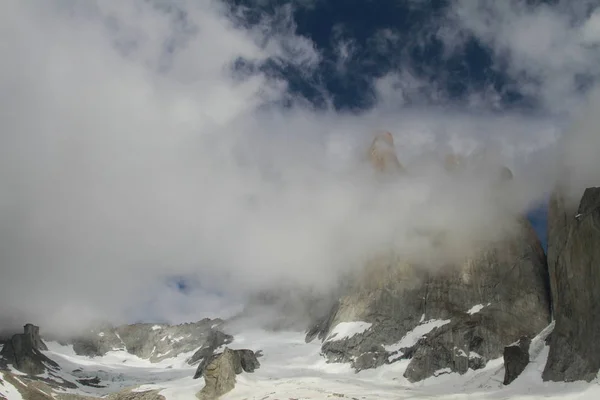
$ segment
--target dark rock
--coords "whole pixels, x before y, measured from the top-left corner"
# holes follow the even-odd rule
[[[206,341],[202,347],[194,353],[188,361],[188,365],[193,365],[209,357],[213,354],[216,349],[223,345],[231,343],[233,340],[233,336],[224,333],[220,331],[212,330],[208,335]]]
[[[231,352],[232,356],[232,367],[237,375],[243,371],[250,373],[254,372],[260,365],[256,354],[254,351],[246,349],[232,350],[226,347],[225,349],[228,353],[227,358]],[[203,375],[204,372],[208,366],[224,355],[225,351],[217,354],[212,354],[208,357],[204,358],[198,366],[193,378],[196,379]]]
[[[473,253],[463,264],[453,265],[434,271],[410,265],[395,257],[382,257],[368,265],[363,275],[356,279],[354,285],[332,310],[330,315],[307,333],[307,340],[324,337],[322,352],[329,362],[351,362],[357,370],[413,356],[405,375],[410,381],[418,381],[434,375],[441,370],[463,373],[470,369],[482,368],[488,360],[502,356],[505,346],[524,336],[533,337],[548,325],[550,318],[550,305],[545,254],[537,237],[527,220],[519,218],[511,235]],[[416,344],[400,351],[385,352],[386,347],[396,344],[420,324],[430,320],[448,321],[445,325],[432,331]],[[369,330],[338,341],[329,335],[339,323],[361,321],[372,324]],[[466,311],[479,304],[481,309],[471,315]]]
[[[97,377],[93,377],[95,378],[84,378],[76,380],[81,384],[86,386],[98,388],[103,388],[107,386],[105,385],[100,385],[101,380]]]
[[[99,324],[86,332],[78,334],[66,342],[73,344],[74,351],[78,354],[92,357],[105,355],[108,351],[122,350],[153,362],[157,362],[187,352],[197,349],[215,348],[231,341],[232,337],[223,333],[218,330],[223,321],[219,319],[212,320],[207,318],[197,322],[175,325],[140,323],[115,327],[109,324]],[[195,355],[195,359],[188,362],[193,363],[198,362],[202,355]],[[212,354],[213,349],[208,352]]]
[[[584,193],[578,207],[568,201],[559,189],[552,195],[549,207],[548,226],[548,259],[553,301],[553,312],[556,324],[549,341],[550,347],[548,359],[543,374],[543,380],[562,381],[593,380],[600,369],[600,343],[597,339],[600,323],[600,266],[600,188],[587,188]]]
[[[5,358],[7,363],[11,364],[18,370],[30,375],[36,375],[41,374],[46,371],[47,366],[54,367],[59,367],[56,363],[40,352],[48,349],[39,336],[39,327],[31,324],[24,325],[24,334],[15,334],[4,346],[0,355]]]
[[[503,384],[508,385],[514,381],[524,370],[529,363],[529,350],[531,341],[528,337],[523,337],[517,342],[509,346],[505,347],[503,357],[504,361],[505,373]]]
[[[352,367],[358,372],[363,370],[368,369],[376,368],[385,364],[386,364],[388,357],[388,353],[381,347],[380,351],[367,352],[362,354],[354,360],[352,362]]]
[[[237,353],[240,359],[240,363],[242,368],[244,372],[252,373],[261,366],[257,358],[256,353],[251,350],[245,349],[241,350],[236,350]]]
[[[205,385],[201,391],[196,396],[202,400],[216,399],[234,388],[236,381],[236,375],[243,371],[248,372],[252,372],[260,366],[253,351],[249,350],[232,350],[226,347],[223,352],[212,356],[207,362],[203,361],[199,366],[196,375],[200,374],[204,377]]]

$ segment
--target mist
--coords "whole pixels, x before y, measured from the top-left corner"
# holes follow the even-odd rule
[[[477,245],[499,239],[514,229],[507,216],[523,215],[552,191],[563,170],[561,159],[567,159],[580,187],[596,183],[598,136],[594,129],[598,102],[571,95],[591,110],[568,127],[551,111],[537,114],[485,112],[464,108],[423,106],[409,107],[384,84],[378,85],[376,108],[360,113],[338,112],[331,108],[316,110],[298,98],[285,110],[277,102],[291,99],[285,81],[258,72],[242,79],[232,67],[239,56],[259,63],[273,57],[309,70],[319,63],[320,55],[308,39],[298,36],[284,11],[279,21],[266,20],[257,28],[235,26],[223,4],[211,1],[179,1],[166,8],[159,2],[107,2],[47,1],[42,4],[7,0],[0,18],[3,41],[0,68],[0,256],[0,322],[7,327],[31,321],[47,330],[62,331],[80,328],[98,318],[118,323],[152,319],[178,322],[236,313],[246,295],[288,285],[325,294],[337,285],[341,276],[359,269],[373,256],[391,249],[408,260],[434,268],[465,255]],[[408,173],[391,179],[378,177],[368,162],[367,151],[376,131],[389,130],[394,136],[396,154]],[[423,232],[452,232],[452,247],[432,257],[432,242]],[[463,155],[467,161],[461,174],[449,174],[442,165],[447,154]],[[175,275],[196,283],[201,290],[186,294],[165,284]],[[504,165],[515,174],[511,182],[497,183],[498,171]]]

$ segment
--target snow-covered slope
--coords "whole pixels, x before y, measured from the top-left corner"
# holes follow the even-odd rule
[[[548,352],[542,336],[537,338],[531,344],[531,355],[532,361],[523,374],[508,387],[502,385],[504,370],[501,359],[491,361],[483,370],[471,371],[464,375],[440,372],[437,377],[428,379],[417,384],[411,384],[401,376],[409,361],[403,361],[375,369],[355,373],[348,364],[327,364],[321,355],[319,343],[305,343],[303,332],[282,332],[276,333],[254,330],[237,334],[229,347],[262,350],[261,366],[255,373],[238,375],[237,384],[233,391],[223,396],[224,400],[260,399],[269,400],[346,398],[351,399],[407,399],[411,398],[462,399],[528,399],[545,398],[568,399],[600,399],[600,386],[597,380],[591,383],[552,383],[542,382],[541,375]],[[102,357],[91,358],[76,355],[70,346],[63,346],[50,342],[45,354],[61,366],[60,371],[42,377],[59,382],[63,379],[72,382],[87,378],[100,378],[99,387],[81,385],[76,389],[65,388],[55,392],[54,397],[61,392],[99,397],[125,389],[137,391],[157,390],[168,399],[195,399],[195,395],[203,386],[203,379],[192,380],[196,368],[186,363],[192,352],[156,363],[151,363],[123,351],[113,351]],[[19,400],[23,397],[19,390],[20,385],[30,385],[30,379],[13,371],[0,376],[0,396],[10,400]]]

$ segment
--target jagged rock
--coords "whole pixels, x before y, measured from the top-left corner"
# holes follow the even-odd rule
[[[385,364],[388,358],[388,354],[383,347],[384,346],[380,346],[371,352],[367,352],[362,354],[352,361],[352,367],[358,372],[363,370],[368,369],[376,368]]]
[[[108,324],[99,325],[66,341],[73,344],[74,351],[79,355],[92,356],[101,356],[110,351],[119,350],[124,350],[141,358],[148,359],[152,362],[157,362],[190,351],[219,343],[215,348],[232,340],[230,336],[217,330],[223,321],[219,319],[212,320],[207,318],[197,322],[174,325],[142,323],[114,327]],[[197,357],[192,363],[198,362],[199,358]]]
[[[386,132],[376,136],[373,141],[369,150],[369,158],[370,162],[375,169],[380,172],[403,172],[404,168],[397,158],[394,146],[394,139],[390,132]]]
[[[92,377],[94,378],[89,378],[77,379],[77,382],[83,385],[91,387],[102,388],[107,386],[105,385],[101,385],[101,381],[99,377]]]
[[[436,272],[409,265],[396,257],[382,257],[369,265],[350,291],[342,297],[325,322],[309,331],[307,341],[317,336],[326,337],[321,350],[329,362],[352,362],[356,370],[407,357],[409,351],[412,358],[405,375],[410,381],[419,381],[446,369],[461,373],[484,366],[487,360],[502,356],[505,346],[524,336],[533,337],[548,325],[550,312],[545,256],[535,232],[525,219],[518,219],[514,235],[478,251],[462,265],[450,266]],[[409,332],[430,320],[446,321],[443,325],[430,332],[415,345],[399,350],[391,350],[389,346],[398,344]],[[362,321],[372,325],[368,330],[339,340],[329,335],[341,322]],[[468,312],[474,305],[480,305],[479,310]]]
[[[188,365],[193,365],[212,356],[215,350],[223,345],[231,343],[233,340],[233,336],[224,333],[220,331],[211,331],[208,336],[205,343],[200,349],[196,351],[188,361]]]
[[[504,361],[505,373],[503,384],[508,385],[514,381],[524,370],[529,363],[529,350],[531,343],[531,339],[524,337],[517,342],[509,346],[505,347],[503,357]]]
[[[600,188],[587,188],[584,193],[578,207],[569,203],[559,189],[552,195],[549,206],[548,227],[548,258],[553,301],[553,311],[556,323],[550,339],[550,351],[543,375],[543,380],[560,381],[594,380],[600,368],[600,343],[597,339],[597,335],[600,330],[600,270]]]
[[[54,367],[59,367],[56,363],[40,352],[48,349],[39,336],[39,327],[28,323],[24,327],[24,334],[15,334],[4,346],[0,355],[6,359],[7,363],[11,364],[18,370],[30,375],[37,375],[46,371],[46,365]]]
[[[254,351],[246,349],[232,350],[226,347],[225,349],[233,353],[234,367],[237,375],[243,371],[251,373],[261,366],[257,358],[262,354],[255,353]],[[210,364],[223,355],[223,353],[212,354],[208,357],[204,358],[197,368],[193,378],[196,379],[203,375],[204,372]]]
[[[205,385],[201,391],[196,396],[202,400],[211,400],[216,399],[234,388],[236,381],[236,375],[243,371],[248,372],[254,372],[260,365],[253,351],[249,350],[233,350],[226,348],[222,353],[214,355],[206,362],[203,361],[198,367],[195,378],[201,375],[204,377]]]

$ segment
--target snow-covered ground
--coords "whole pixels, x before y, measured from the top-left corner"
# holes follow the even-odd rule
[[[318,399],[336,398],[359,399],[539,399],[543,398],[566,399],[600,399],[600,386],[598,381],[591,383],[546,383],[541,381],[541,374],[548,352],[542,337],[534,340],[531,347],[532,361],[523,374],[507,388],[502,385],[504,370],[501,359],[491,361],[485,369],[469,372],[462,376],[455,374],[444,374],[413,385],[401,376],[408,362],[403,361],[372,370],[356,373],[346,364],[327,364],[319,354],[321,345],[318,341],[308,344],[304,343],[304,334],[300,332],[282,332],[276,333],[254,330],[235,335],[231,348],[246,348],[262,351],[264,355],[260,359],[261,367],[253,374],[238,375],[236,389],[222,397],[225,400],[259,399],[263,400]],[[75,355],[71,347],[48,343],[49,351],[44,353],[62,366],[59,376],[46,376],[53,379],[63,378],[72,381],[77,378],[99,376],[106,388],[84,388],[88,394],[101,395],[127,388],[140,387],[135,390],[159,389],[167,399],[195,399],[195,395],[203,386],[203,379],[192,380],[195,368],[184,363],[192,352],[153,364],[122,351],[115,351],[103,357],[89,358]],[[0,386],[0,393],[9,400],[21,400],[21,395],[4,379]],[[422,330],[436,324],[427,321]]]

